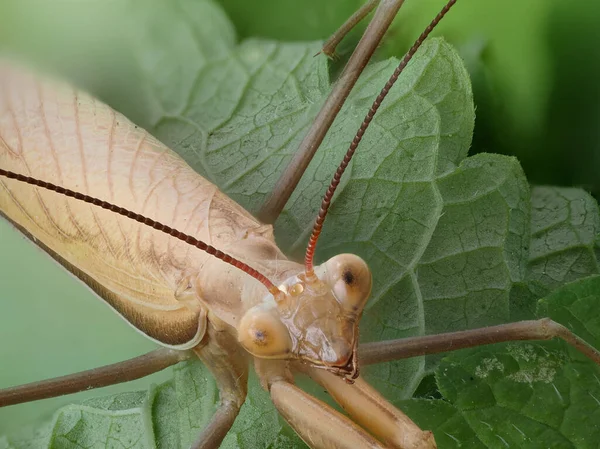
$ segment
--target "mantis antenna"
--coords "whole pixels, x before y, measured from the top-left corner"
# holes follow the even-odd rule
[[[26,183],[94,205],[126,217],[183,241],[188,244],[197,248],[239,269],[253,277],[263,284],[276,299],[281,296],[282,292],[265,276],[253,268],[241,261],[194,237],[177,230],[159,222],[111,203],[43,181],[20,174],[5,170],[0,169],[0,176]]]
[[[383,101],[398,78],[412,58],[423,42],[451,8],[455,4],[457,0],[450,0],[431,22],[418,38],[406,54],[386,83],[373,103],[351,143],[343,159],[335,173],[327,191],[324,196],[321,204],[305,254],[305,271],[308,278],[314,277],[314,271],[313,260],[317,242],[322,230],[323,224],[329,209],[334,194],[345,171],[374,116]]]

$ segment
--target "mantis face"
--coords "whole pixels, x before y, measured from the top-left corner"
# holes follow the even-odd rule
[[[372,279],[371,273],[365,262],[357,256],[349,254],[343,254],[334,257],[315,269],[315,275],[311,277],[301,274],[289,278],[279,288],[285,293],[277,301],[271,296],[262,303],[248,310],[241,320],[238,330],[238,338],[243,347],[253,355],[260,358],[281,359],[298,359],[327,370],[337,375],[351,379],[358,377],[356,357],[359,323],[363,310],[371,291]]]

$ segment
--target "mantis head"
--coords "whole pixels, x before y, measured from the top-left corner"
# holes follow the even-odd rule
[[[342,254],[332,258],[316,268],[312,276],[308,276],[304,273],[288,278],[279,288],[283,294],[274,297],[270,295],[260,304],[248,310],[242,319],[238,328],[238,338],[243,347],[253,355],[260,358],[281,359],[297,359],[349,379],[358,377],[358,367],[356,359],[359,321],[371,291],[372,279],[371,273],[366,263],[360,257],[350,254]]]

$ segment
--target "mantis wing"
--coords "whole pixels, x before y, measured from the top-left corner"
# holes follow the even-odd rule
[[[102,103],[65,85],[38,79],[27,73],[4,64],[0,68],[0,164],[5,168],[111,202],[167,224],[217,247],[224,248],[239,239],[245,231],[261,226],[251,216],[188,166],[181,158],[147,133]],[[70,271],[86,283],[131,324],[158,343],[183,349],[194,346],[202,336],[199,331],[198,312],[189,309],[174,296],[179,286],[208,263],[221,263],[205,253],[138,223],[78,201],[3,179],[0,183],[0,212],[19,229]]]

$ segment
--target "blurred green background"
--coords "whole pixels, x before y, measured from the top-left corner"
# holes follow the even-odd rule
[[[600,100],[600,3],[587,0],[560,1],[556,0],[460,0],[436,32],[460,48],[473,77],[477,117],[473,152],[494,152],[518,156],[532,184],[580,185],[598,197],[600,188]],[[0,388],[115,362],[148,351],[154,347],[96,299],[85,288],[2,221],[0,224]],[[134,55],[127,38],[127,28],[144,20],[143,11],[167,0],[109,0],[65,1],[1,0],[0,5],[0,52],[56,73],[95,94],[143,126],[141,111],[148,106],[142,98]],[[240,39],[251,36],[283,40],[313,40],[326,38],[362,2],[355,0],[220,0],[235,24]],[[401,56],[416,36],[441,7],[441,0],[407,0],[376,57]],[[81,396],[0,409],[0,434],[14,430],[16,426],[50,416],[57,404],[80,400]],[[123,391],[162,381],[169,376],[168,372],[114,389]],[[359,33],[353,33],[338,49],[343,60],[350,53]]]

